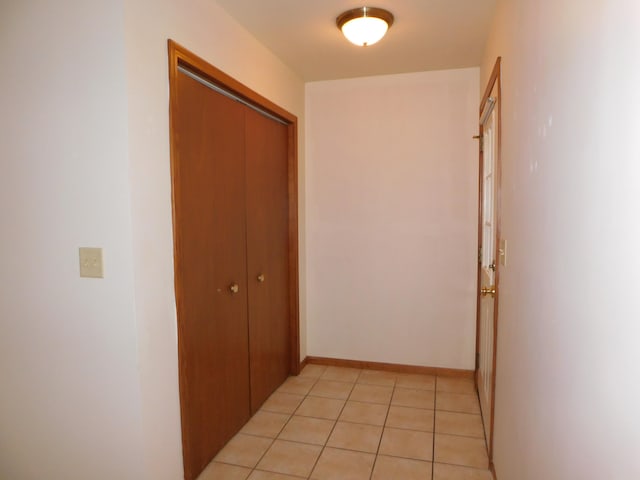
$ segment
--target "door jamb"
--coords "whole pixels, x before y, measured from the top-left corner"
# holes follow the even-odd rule
[[[178,66],[183,66],[212,82],[218,85],[286,122],[288,133],[288,214],[289,310],[289,335],[290,353],[289,370],[292,375],[297,375],[300,370],[299,290],[298,202],[298,121],[296,116],[290,113],[215,67],[169,38],[168,43],[169,61],[170,113],[169,111],[171,174],[174,179],[177,166],[177,146],[173,128],[174,114],[177,108],[177,88]],[[175,216],[175,193],[172,181],[172,209],[174,252],[174,265],[178,260],[181,248],[179,236],[175,230],[176,221]],[[182,282],[178,269],[174,267],[174,282],[177,312],[181,311],[182,297]],[[180,314],[177,320],[178,338],[178,362],[179,372],[182,371],[181,351],[182,347]],[[190,450],[183,424],[182,429],[183,450]],[[186,471],[190,468],[185,462],[185,478],[193,478],[193,472]],[[180,385],[184,380],[182,372],[179,377]],[[181,400],[181,413],[185,407]]]

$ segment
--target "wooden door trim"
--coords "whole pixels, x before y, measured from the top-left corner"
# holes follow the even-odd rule
[[[182,280],[179,271],[175,266],[179,260],[181,251],[180,236],[176,230],[176,199],[178,195],[175,179],[177,174],[177,144],[173,129],[177,107],[177,92],[178,66],[185,67],[206,79],[281,119],[286,123],[288,131],[288,186],[289,220],[288,231],[289,249],[288,253],[289,267],[289,287],[290,309],[289,313],[290,367],[291,374],[298,375],[300,368],[299,308],[299,255],[298,232],[298,149],[297,140],[298,122],[297,117],[210,64],[169,38],[168,43],[170,100],[169,105],[170,147],[170,155],[172,182],[172,217],[174,248],[174,284],[178,316],[177,320],[178,340],[178,361],[181,404],[181,416],[184,417],[187,400],[184,396],[187,388],[183,388],[185,367],[182,353],[185,347],[182,343],[182,324],[179,313],[183,299]],[[185,424],[181,421],[183,451],[192,451]],[[192,479],[196,475],[185,461],[184,467],[185,479]]]
[[[494,275],[496,290],[494,298],[493,327],[493,350],[491,384],[491,416],[489,438],[487,446],[489,463],[493,465],[493,455],[495,412],[495,399],[496,381],[499,297],[500,266],[499,253],[501,234],[501,206],[502,194],[501,183],[502,166],[501,162],[502,154],[502,140],[501,113],[502,109],[501,88],[501,56],[496,61],[480,104],[479,113],[479,118],[481,118],[486,104],[494,88],[496,88],[496,102],[495,109],[497,117],[497,125],[498,141],[495,164],[496,189],[495,194],[496,228],[496,242],[494,256],[496,260],[496,267]],[[479,147],[479,167],[478,240],[478,254],[482,241],[483,185],[483,174],[484,156],[483,151]],[[476,329],[476,358],[478,358],[480,350],[480,319],[481,297],[479,291],[481,283],[482,263],[479,255],[478,262],[477,285],[478,285],[477,302]],[[476,361],[476,387],[478,387],[479,363]],[[480,125],[479,134],[481,140],[483,135],[483,126]]]
[[[177,66],[184,66],[215,84],[236,95],[284,120],[289,124],[297,123],[297,117],[269,100],[214,66],[169,38],[168,43],[169,47],[170,73],[170,80],[172,75],[177,75]]]
[[[493,480],[497,480],[497,475],[493,461],[491,460],[490,462],[489,469],[492,475]]]

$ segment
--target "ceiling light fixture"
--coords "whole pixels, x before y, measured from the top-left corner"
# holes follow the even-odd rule
[[[343,12],[336,20],[337,25],[347,39],[352,43],[359,46],[369,46],[374,44],[381,40],[394,22],[394,17],[391,12],[380,8],[370,7],[362,7]]]

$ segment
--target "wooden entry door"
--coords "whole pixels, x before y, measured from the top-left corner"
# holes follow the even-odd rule
[[[500,58],[498,60],[481,105],[480,114],[480,193],[479,224],[478,304],[477,335],[477,361],[476,380],[490,461],[493,451],[493,421],[495,405],[496,361],[498,314],[497,304],[499,289],[499,272],[501,264],[505,262],[504,249],[500,249]]]
[[[252,413],[258,410],[271,393],[286,379],[290,372],[289,284],[288,255],[289,250],[288,227],[288,157],[287,153],[288,133],[286,125],[246,107],[245,115],[247,231],[247,266],[249,309],[249,328],[251,399]]]
[[[176,290],[178,303],[180,376],[184,462],[192,472],[199,472],[250,417],[250,405],[246,271],[245,188],[244,159],[244,111],[241,105],[215,92],[183,73],[178,71],[176,93],[179,107],[172,112],[175,159],[173,167]]]

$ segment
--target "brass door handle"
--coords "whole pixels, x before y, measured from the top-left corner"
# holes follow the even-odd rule
[[[257,277],[257,281],[261,283],[263,283],[265,280],[265,275],[263,274],[259,274]]]
[[[489,287],[482,287],[480,290],[480,292],[482,296],[486,296],[488,295],[492,297],[494,297],[496,292],[496,288],[495,285],[493,285]]]
[[[230,289],[231,293],[236,294],[239,292],[239,285],[236,283],[234,283],[229,286],[229,291]]]

